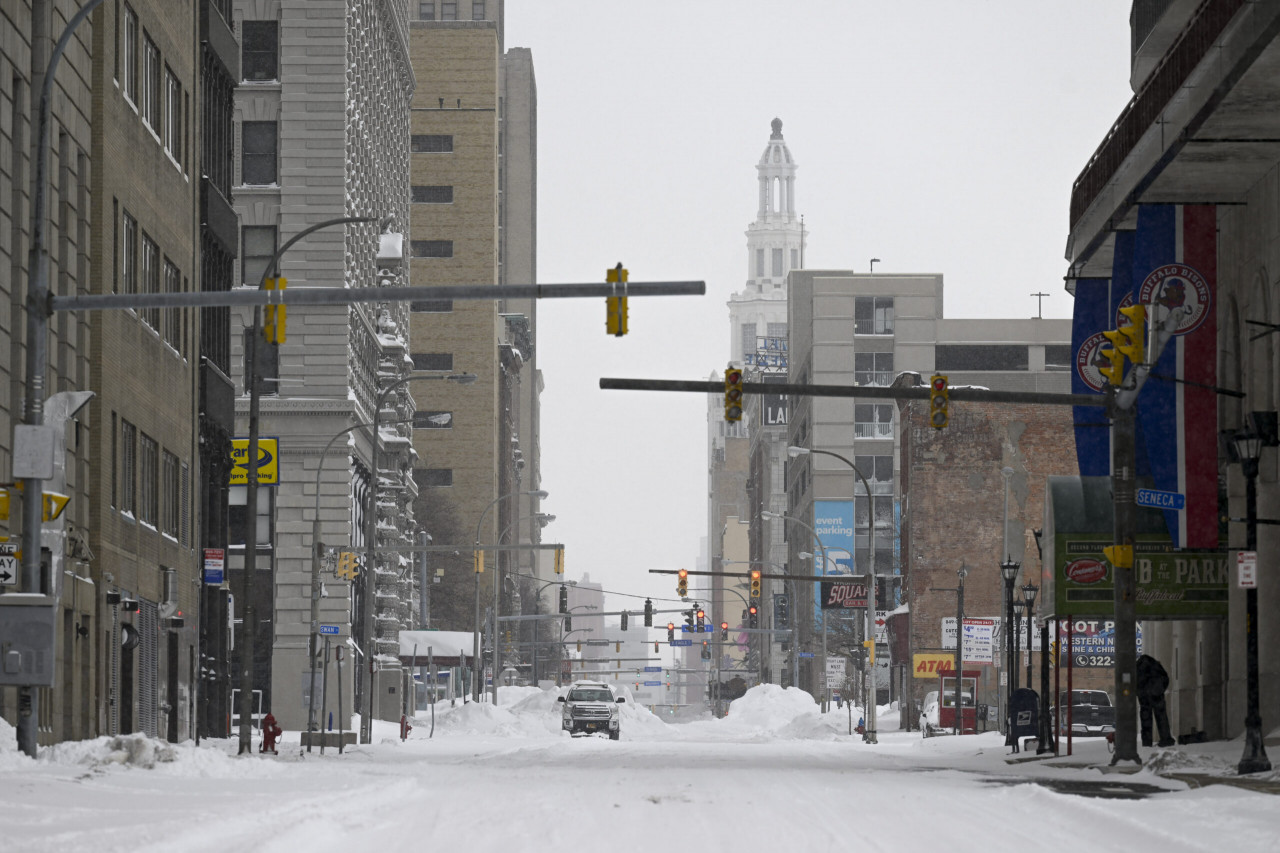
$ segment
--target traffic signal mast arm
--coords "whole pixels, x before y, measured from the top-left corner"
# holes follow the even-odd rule
[[[930,386],[893,387],[849,386],[811,384],[744,382],[742,388],[745,394],[781,394],[816,397],[855,398],[862,400],[930,400]],[[952,386],[947,390],[951,402],[985,402],[1099,406],[1102,402],[1098,394],[1062,394],[1049,392],[999,391],[978,387]],[[609,378],[599,379],[599,387],[604,390],[627,390],[693,392],[707,394],[723,393],[723,382],[700,380],[674,380]]]

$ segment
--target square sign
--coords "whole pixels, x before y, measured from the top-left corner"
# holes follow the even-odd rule
[[[1240,551],[1237,555],[1238,584],[1239,588],[1257,589],[1257,551]]]

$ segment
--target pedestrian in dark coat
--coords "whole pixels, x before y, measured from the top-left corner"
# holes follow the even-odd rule
[[[1160,739],[1156,745],[1160,747],[1174,746],[1175,741],[1171,735],[1164,695],[1169,685],[1169,677],[1163,666],[1154,657],[1144,654],[1137,659],[1137,693],[1140,709],[1141,738],[1143,746],[1150,747],[1152,743],[1152,722],[1153,714],[1159,731]]]

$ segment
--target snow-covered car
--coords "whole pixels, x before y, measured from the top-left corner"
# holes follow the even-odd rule
[[[557,702],[562,704],[562,729],[573,735],[607,732],[611,740],[618,740],[620,736],[620,704],[626,703],[625,697],[615,695],[611,687],[603,682],[584,682],[573,683],[564,696],[557,697]]]
[[[919,728],[923,737],[930,737],[940,733],[938,691],[929,691],[923,701],[919,718]]]

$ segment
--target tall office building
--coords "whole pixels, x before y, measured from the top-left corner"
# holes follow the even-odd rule
[[[409,30],[417,88],[413,102],[410,158],[412,213],[410,252],[414,285],[529,284],[536,280],[536,90],[530,51],[504,48],[502,2],[463,0],[459,2],[418,2]],[[538,400],[542,381],[536,365],[536,308],[529,300],[422,300],[412,304],[412,368],[417,376],[452,371],[475,374],[478,380],[462,388],[443,383],[423,386],[413,437],[424,524],[439,544],[535,544],[540,541],[539,499],[526,493],[540,489]],[[480,595],[487,613],[498,584],[502,614],[533,609],[539,563],[530,551],[488,550],[486,573],[477,580],[467,564],[445,561],[442,582],[433,589],[433,623],[445,629],[470,630],[474,627],[473,596]],[[518,633],[502,631],[509,659]],[[519,665],[533,671],[526,655]]]
[[[371,471],[370,425],[380,393],[407,374],[409,309],[405,302],[312,306],[289,310],[284,343],[255,342],[263,378],[259,435],[278,441],[279,484],[259,489],[257,519],[247,519],[245,486],[231,487],[228,569],[237,612],[246,612],[241,587],[247,536],[257,536],[252,598],[255,611],[254,704],[273,713],[285,729],[305,728],[312,696],[309,654],[313,567],[318,561],[327,575],[319,621],[338,627],[339,643],[351,635],[363,654],[380,656],[372,683],[345,684],[341,709],[331,681],[322,713],[350,714],[353,685],[378,697],[374,717],[399,718],[398,630],[411,624],[417,576],[401,570],[409,558],[383,555],[350,583],[334,577],[323,559],[316,561],[311,525],[318,513],[323,550],[365,552],[371,488],[379,547],[409,546],[414,530],[409,431],[419,389],[402,386],[384,399],[378,471]],[[409,217],[409,106],[413,88],[405,4],[388,0],[235,0],[234,22],[244,47],[235,105],[237,151],[234,204],[241,218],[240,283],[257,289],[276,250],[311,226],[342,217],[393,217],[392,229],[403,232]],[[357,288],[408,283],[407,271],[381,249],[378,221],[325,227],[311,233],[285,251],[276,270],[291,287]],[[238,309],[232,317],[239,436],[248,436],[249,405],[244,353],[252,325],[252,311]],[[374,595],[372,624],[364,623],[364,595]],[[349,666],[343,676],[368,672],[365,666]]]

